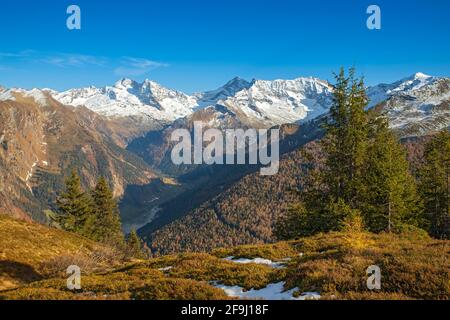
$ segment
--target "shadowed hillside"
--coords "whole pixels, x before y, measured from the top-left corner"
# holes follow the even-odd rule
[[[113,249],[73,234],[44,226],[37,223],[31,223],[11,218],[3,214],[0,214],[0,290],[21,285],[44,278],[50,272],[54,271],[49,269],[58,268],[58,264],[61,264],[61,270],[65,270],[71,263],[89,263],[91,267],[106,267],[111,263],[117,262],[120,255]],[[105,259],[110,257],[114,259]]]

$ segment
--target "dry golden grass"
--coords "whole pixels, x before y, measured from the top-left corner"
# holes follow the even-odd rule
[[[223,291],[212,286],[207,283],[186,279],[179,279],[151,277],[144,279],[122,274],[120,275],[109,275],[99,276],[87,276],[82,278],[82,285],[83,289],[79,291],[68,291],[63,280],[54,280],[35,283],[30,286],[14,290],[6,291],[0,293],[0,299],[19,300],[126,300],[134,299],[137,300],[213,300],[228,299]]]
[[[357,235],[356,240],[347,234],[343,233],[331,233],[301,240],[298,244],[304,255],[300,258],[289,268],[286,280],[288,287],[299,287],[303,291],[320,291],[324,298],[351,299],[372,299],[394,297],[416,299],[450,299],[450,241],[445,241],[425,239],[419,234],[416,238],[411,234],[404,235],[386,234],[375,235],[371,234]],[[367,279],[366,270],[370,265],[378,265],[381,269],[381,291],[373,292],[367,289],[366,283]]]
[[[292,244],[288,242],[279,242],[274,244],[260,245],[247,245],[231,248],[221,248],[213,250],[212,254],[218,257],[224,258],[227,257],[232,256],[236,258],[263,258],[273,260],[280,260],[291,257],[296,255],[296,251]]]
[[[210,253],[189,253],[167,256],[146,260],[123,262],[111,269],[115,259],[114,255],[97,257],[97,252],[104,252],[104,247],[83,238],[36,224],[27,223],[0,216],[1,277],[3,289],[21,284],[19,288],[0,291],[0,299],[193,299],[197,300],[216,299],[229,299],[223,291],[214,287],[212,282],[241,287],[248,290],[263,288],[269,284],[284,281],[286,289],[298,288],[295,292],[318,291],[324,299],[450,299],[450,242],[431,239],[419,231],[409,230],[400,235],[390,234],[372,234],[354,230],[338,233],[321,234],[296,241],[218,249]],[[74,292],[67,289],[66,276],[60,273],[69,264],[83,264],[82,289]],[[256,263],[240,264],[222,259],[229,256],[240,258],[263,258],[286,262],[286,268],[278,269]],[[369,291],[366,285],[367,278],[366,269],[372,265],[379,265],[382,275],[380,291]]]
[[[47,227],[36,223],[32,223],[14,219],[0,213],[0,290],[9,288],[33,281],[38,280],[51,273],[62,271],[57,265],[63,260],[80,263],[89,264],[94,268],[94,264],[98,267],[102,264],[106,264],[110,265],[116,258],[118,253],[112,249],[76,235],[52,228]]]

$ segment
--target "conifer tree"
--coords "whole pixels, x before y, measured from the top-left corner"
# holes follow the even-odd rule
[[[142,242],[135,229],[133,229],[129,235],[127,241],[127,246],[128,254],[133,257],[143,259],[145,256],[143,251]]]
[[[321,144],[327,155],[326,171],[324,177],[329,190],[330,202],[336,202],[341,200],[355,208],[358,203],[358,190],[360,186],[364,162],[366,158],[367,140],[367,116],[365,112],[367,101],[363,79],[356,79],[354,69],[351,69],[347,78],[343,68],[336,77],[336,82],[334,94],[334,103],[330,111],[330,117],[325,127],[327,135]]]
[[[96,186],[92,192],[93,206],[94,212],[89,222],[90,237],[97,241],[118,245],[123,245],[124,239],[121,229],[121,224],[117,201],[114,199],[113,194],[106,180],[102,176],[99,180]]]
[[[386,118],[377,115],[371,119],[370,132],[370,144],[367,150],[367,155],[366,166],[364,170],[364,178],[363,187],[360,191],[363,198],[361,207],[365,219],[366,225],[370,231],[376,232],[385,231],[392,231],[394,227],[400,226],[402,224],[411,224],[419,227],[423,225],[420,215],[420,204],[415,181],[409,171],[409,166],[404,148],[400,144],[396,136],[389,128],[388,122]]]
[[[450,132],[443,130],[438,134],[426,145],[424,155],[424,164],[420,170],[419,174],[420,188],[421,194],[424,204],[424,210],[429,222],[430,233],[437,238],[450,239],[450,219],[449,210],[450,202],[449,198],[450,188]]]
[[[343,68],[337,75],[333,93],[334,102],[324,128],[326,133],[320,144],[326,158],[324,168],[318,172],[310,169],[307,180],[312,183],[306,184],[302,191],[299,204],[293,207],[276,225],[276,233],[281,239],[327,231],[340,230],[351,221],[360,226],[363,220],[365,227],[376,232],[392,229],[403,224],[423,225],[420,213],[420,202],[417,196],[415,181],[410,174],[405,152],[390,129],[386,120],[378,114],[370,115],[366,110],[368,103],[363,79],[356,79],[353,68],[347,77]]]
[[[71,175],[66,180],[66,185],[65,190],[57,199],[57,205],[60,213],[55,219],[64,230],[84,235],[86,234],[86,223],[92,213],[92,202],[90,197],[82,190],[80,178],[75,170],[72,170]]]

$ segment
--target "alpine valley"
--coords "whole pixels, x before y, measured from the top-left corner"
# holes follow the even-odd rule
[[[362,229],[357,219],[346,224],[347,231],[317,232],[305,238],[291,237],[277,243],[277,222],[289,212],[309,178],[310,163],[320,169],[324,161],[323,139],[327,121],[333,117],[333,105],[339,88],[324,80],[304,77],[291,80],[247,80],[235,78],[215,90],[187,95],[146,79],[142,83],[129,79],[121,79],[112,86],[80,88],[59,92],[49,89],[0,88],[0,299],[226,299],[233,297],[248,299],[415,299],[449,299],[449,241],[431,238],[423,229],[374,233]],[[425,145],[443,129],[450,128],[450,79],[417,73],[398,81],[364,88],[368,98],[367,114],[384,115],[407,153],[405,171],[416,172],[422,163]],[[229,129],[280,128],[280,154],[279,173],[272,176],[260,176],[259,165],[174,165],[171,160],[172,131],[182,128],[192,132],[198,120],[206,128]],[[130,256],[124,256],[125,249],[63,228],[58,223],[60,194],[72,186],[72,201],[85,210],[85,203],[115,210],[101,195],[108,195],[108,185],[112,192],[111,198],[118,201],[122,228],[127,237],[126,243],[117,224],[123,246],[138,245],[139,249]],[[380,292],[369,292],[364,288],[366,267],[381,262],[389,273]],[[67,291],[65,273],[66,265],[80,265],[83,269],[83,289],[76,292]],[[89,198],[76,194],[78,182],[84,190],[94,190]],[[416,286],[410,286],[412,274],[427,281],[418,281]],[[338,207],[338,213],[348,208]]]
[[[272,224],[291,196],[286,191],[298,187],[300,166],[295,163],[300,155],[300,148],[321,136],[321,124],[332,104],[333,86],[326,81],[310,77],[291,80],[246,80],[236,77],[218,89],[191,95],[167,88],[149,80],[139,83],[130,79],[121,79],[114,86],[73,89],[62,92],[46,89],[0,88],[0,209],[14,216],[45,223],[56,210],[55,203],[57,192],[63,187],[64,179],[74,167],[79,169],[83,185],[91,188],[97,176],[105,176],[111,182],[115,197],[119,197],[123,226],[126,232],[136,227],[154,251],[169,252],[184,250],[210,249],[222,244],[246,244],[272,241]],[[170,159],[171,146],[170,135],[175,128],[186,128],[192,130],[194,121],[202,121],[206,128],[281,128],[281,173],[273,177],[259,177],[256,166],[223,166],[219,165],[175,166]],[[367,89],[371,107],[388,116],[393,129],[409,141],[428,135],[450,126],[450,79],[417,74],[389,84],[380,84]],[[210,236],[212,229],[221,229],[220,240]]]

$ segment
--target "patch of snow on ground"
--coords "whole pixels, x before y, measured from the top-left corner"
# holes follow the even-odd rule
[[[213,283],[214,286],[223,290],[229,297],[233,297],[243,299],[271,300],[316,300],[321,298],[320,294],[316,292],[307,292],[298,297],[292,296],[297,289],[292,289],[284,292],[284,282],[270,284],[265,288],[258,290],[254,290],[244,291],[244,289],[238,286],[227,286]]]
[[[168,271],[172,269],[174,267],[171,266],[169,266],[167,267],[157,269],[160,271]]]
[[[37,161],[35,161],[30,169],[27,173],[27,175],[25,179],[25,183],[28,188],[29,189],[32,194],[33,192],[31,185],[30,187],[29,181],[33,176],[33,172],[35,167],[38,165],[39,161],[38,159]]]
[[[34,169],[37,165],[39,161],[35,161],[30,169],[27,174],[27,176],[25,180],[27,182],[31,179],[33,175],[33,171]]]
[[[285,259],[281,262],[273,262],[272,260],[260,258],[255,258],[251,259],[243,258],[236,259],[232,256],[223,259],[229,261],[236,263],[246,264],[250,263],[261,264],[269,266],[273,268],[283,268],[285,267],[285,263],[290,260]]]

